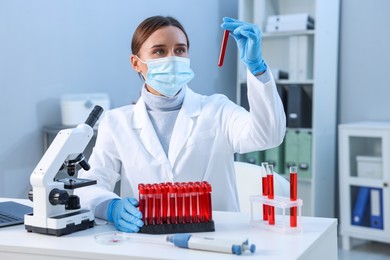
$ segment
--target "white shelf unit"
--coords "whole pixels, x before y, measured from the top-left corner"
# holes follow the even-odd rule
[[[389,189],[390,177],[390,122],[358,122],[339,125],[339,178],[340,200],[340,234],[342,237],[342,245],[344,250],[350,250],[350,238],[356,238],[390,243],[390,193]]]
[[[263,33],[262,47],[264,59],[269,67],[282,69],[287,71],[291,70],[291,60],[295,53],[289,53],[289,44],[291,37],[303,36],[311,42],[307,46],[313,49],[308,50],[310,59],[308,63],[312,72],[307,74],[306,78],[276,80],[277,84],[287,86],[293,84],[301,85],[311,96],[311,128],[301,130],[310,132],[312,136],[310,167],[311,167],[311,177],[299,180],[298,192],[303,201],[302,216],[335,217],[335,202],[336,150],[337,81],[338,49],[339,11],[340,4],[338,0],[239,0],[239,19],[257,24]],[[296,14],[299,13],[309,13],[315,20],[315,29],[313,30],[270,33],[265,31],[267,17],[271,15],[288,14]],[[246,68],[238,56],[237,87],[237,103],[243,105],[245,94],[241,95],[242,84],[246,84]],[[298,59],[303,58],[299,54]],[[242,156],[238,156],[239,161]]]

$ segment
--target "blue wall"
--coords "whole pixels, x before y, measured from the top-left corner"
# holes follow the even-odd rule
[[[222,93],[234,100],[236,79],[236,44],[228,45],[224,68],[217,68],[217,63],[222,33],[220,26],[223,16],[237,17],[237,0],[185,0],[145,0],[141,1],[119,0],[112,1],[106,0],[0,0],[0,116],[1,120],[0,145],[0,196],[17,197],[25,198],[29,187],[29,176],[43,154],[41,129],[44,125],[61,123],[59,98],[64,94],[94,92],[105,92],[110,95],[112,107],[122,106],[137,100],[142,82],[131,68],[129,61],[131,36],[137,25],[145,18],[154,15],[171,15],[180,20],[186,29],[190,39],[190,52],[192,67],[196,75],[189,85],[197,92],[204,94]]]

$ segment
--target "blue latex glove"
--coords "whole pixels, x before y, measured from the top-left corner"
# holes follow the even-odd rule
[[[119,231],[128,232],[138,232],[139,230],[144,224],[142,220],[142,213],[136,208],[139,204],[137,200],[133,198],[124,198],[122,199],[115,199],[112,201],[110,203],[107,210],[108,221],[113,222],[115,226]]]
[[[262,57],[261,42],[261,32],[257,26],[253,24],[233,19],[228,17],[224,17],[221,26],[224,30],[229,30],[231,35],[235,38],[241,55],[240,56],[241,60],[245,63],[248,69],[255,75],[263,72],[267,70],[267,66]]]

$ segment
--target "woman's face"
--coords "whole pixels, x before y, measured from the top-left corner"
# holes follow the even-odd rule
[[[138,57],[144,61],[160,58],[172,56],[184,57],[189,58],[188,50],[187,41],[184,33],[178,28],[174,26],[165,26],[153,32],[142,45],[138,54]],[[147,72],[147,65],[141,62],[135,55],[131,55],[130,59],[133,69],[145,76]],[[160,95],[158,92],[148,86],[147,85],[147,89],[153,94]]]

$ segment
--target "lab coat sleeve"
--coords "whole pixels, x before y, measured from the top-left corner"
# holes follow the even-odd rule
[[[117,152],[111,136],[109,120],[108,116],[105,116],[99,124],[98,134],[94,149],[89,160],[91,167],[90,171],[80,170],[77,177],[82,178],[97,180],[97,184],[77,189],[73,192],[80,197],[80,201],[83,207],[86,207],[90,209],[94,212],[98,205],[114,198],[120,197],[113,192],[113,191],[117,182],[120,178],[121,163],[117,155]]]
[[[241,153],[269,149],[277,146],[282,143],[286,129],[286,119],[284,109],[271,72],[267,69],[268,75],[259,76],[257,77],[247,70],[247,83],[248,91],[247,91],[249,107],[249,112],[240,107],[234,110],[230,116],[229,125],[229,137],[235,152]],[[259,79],[263,80],[269,78],[268,82],[263,83]]]

